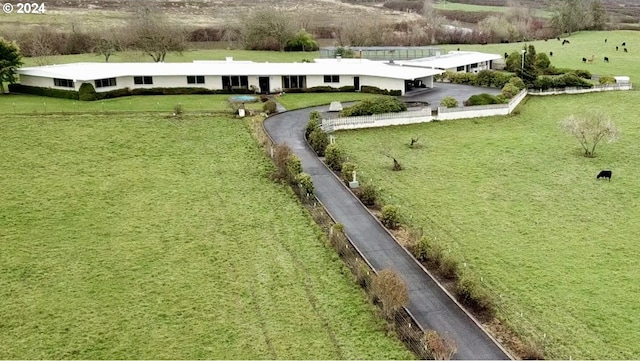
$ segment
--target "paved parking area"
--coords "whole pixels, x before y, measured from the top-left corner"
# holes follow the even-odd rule
[[[471,96],[476,94],[487,93],[497,95],[501,93],[501,89],[449,83],[434,82],[434,88],[421,89],[415,90],[400,98],[407,102],[427,102],[432,109],[438,107],[442,98],[449,96],[454,97],[460,105]]]

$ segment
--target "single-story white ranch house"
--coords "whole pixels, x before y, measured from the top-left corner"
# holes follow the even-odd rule
[[[471,72],[476,73],[482,70],[488,70],[493,69],[493,62],[502,59],[502,55],[477,52],[463,51],[451,51],[446,54],[417,59],[397,61],[395,63],[405,66],[431,68],[454,72]]]
[[[371,86],[391,90],[400,90],[402,94],[416,84],[426,87],[433,87],[433,76],[443,73],[443,70],[421,67],[411,67],[394,64],[364,60],[353,62],[342,59],[327,59],[310,63],[262,63],[247,61],[235,61],[230,57],[225,61],[195,61],[191,63],[78,63],[22,68],[17,71],[21,85],[77,91],[83,83],[92,83],[97,93],[120,89],[184,87],[206,88],[213,90],[255,89],[263,93],[271,93],[289,89],[301,89],[319,86],[330,86],[336,88],[352,85],[357,91],[363,86]]]

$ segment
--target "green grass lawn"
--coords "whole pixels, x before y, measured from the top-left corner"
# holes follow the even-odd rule
[[[1,118],[0,168],[0,359],[403,359],[413,357],[397,340],[388,338],[384,326],[334,251],[327,247],[319,229],[287,188],[268,179],[273,167],[249,134],[247,122],[221,117],[189,115],[177,120],[158,115],[63,115],[31,116],[6,114]]]
[[[449,1],[440,1],[433,5],[436,9],[445,10],[467,11],[470,12],[506,12],[510,9],[506,6],[496,6],[474,5],[469,4],[457,3]],[[550,17],[551,13],[547,11],[539,10],[534,9],[534,14],[544,17]]]
[[[589,70],[592,74],[617,76],[622,75],[630,76],[632,81],[640,78],[640,64],[637,60],[640,53],[640,46],[633,46],[640,43],[640,32],[632,31],[591,31],[575,33],[567,38],[571,43],[563,46],[561,41],[553,39],[546,41],[534,41],[526,43],[534,45],[537,52],[545,52],[548,56],[550,51],[554,54],[550,58],[552,65],[563,68],[584,69]],[[441,45],[448,50],[459,50],[477,51],[500,54],[509,53],[521,50],[525,43],[511,43],[512,44],[462,45]],[[595,59],[592,64],[582,63],[581,58],[590,58],[593,54]],[[628,53],[624,53],[621,45],[622,41],[627,43]],[[603,60],[605,56],[609,58],[610,62],[606,64]],[[615,50],[616,45],[620,46],[619,51]],[[607,38],[607,43],[603,42]]]
[[[450,121],[390,128],[337,132],[336,138],[359,168],[361,181],[381,187],[385,203],[399,205],[404,219],[416,227],[423,227],[427,235],[444,243],[449,250],[463,258],[468,266],[497,294],[502,295],[500,313],[519,329],[546,335],[548,357],[563,359],[638,359],[640,355],[640,287],[639,249],[640,220],[640,168],[640,124],[637,120],[640,98],[638,92],[611,92],[596,94],[530,98],[517,116]],[[619,143],[601,145],[597,159],[584,158],[576,140],[560,132],[558,122],[569,114],[602,109],[623,129]],[[402,172],[391,172],[391,160],[381,153],[386,149],[406,167]],[[595,180],[596,174],[603,169],[613,169],[612,182]],[[412,137],[419,137],[422,149],[409,149],[408,144]]]

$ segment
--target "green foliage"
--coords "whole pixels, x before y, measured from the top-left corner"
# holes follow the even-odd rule
[[[97,95],[94,86],[90,83],[82,83],[79,89],[78,94],[79,100],[84,101],[93,101],[97,99]]]
[[[320,129],[318,120],[314,118],[309,119],[309,120],[305,129],[305,138],[309,139],[309,135],[314,131],[318,129]]]
[[[326,148],[329,144],[329,139],[328,134],[321,129],[317,128],[310,133],[309,138],[309,143],[311,147],[314,151],[319,157],[324,157]]]
[[[0,94],[4,93],[4,81],[11,84],[15,82],[16,78],[16,70],[23,64],[20,49],[16,42],[12,42],[0,37]]]
[[[381,223],[386,227],[390,229],[397,229],[400,225],[400,219],[399,208],[394,205],[386,205],[382,208],[381,219]]]
[[[600,76],[599,79],[599,84],[615,84],[616,82],[615,78],[612,76]]]
[[[512,84],[518,88],[518,90],[521,90],[527,87],[520,77],[513,77],[511,78],[510,78],[508,83],[511,84]]]
[[[355,163],[349,162],[345,162],[342,164],[341,171],[341,177],[343,181],[347,184],[353,179],[353,175],[352,177],[353,171],[357,171],[357,166]]]
[[[184,108],[182,104],[181,103],[177,103],[179,104],[174,105],[173,110],[173,114],[176,116],[180,116],[184,114]]]
[[[522,68],[522,56],[521,52],[513,51],[508,56],[506,60],[506,64],[505,68],[507,71],[515,73],[516,72]]]
[[[309,196],[314,194],[314,185],[312,179],[312,178],[309,174],[302,172],[297,175],[296,174],[295,180],[302,193]]]
[[[360,92],[365,93],[376,94],[392,96],[401,96],[402,94],[401,90],[395,90],[381,89],[377,87],[373,86],[368,86],[364,85],[360,87]]]
[[[291,184],[296,184],[298,175],[303,172],[302,164],[300,158],[294,154],[290,154],[286,161],[286,177],[287,181]]]
[[[355,56],[355,54],[353,50],[349,48],[342,47],[338,47],[335,53],[336,57],[339,56],[343,58],[354,58]]]
[[[452,83],[461,84],[465,84],[472,85],[476,84],[476,81],[477,75],[473,73],[459,72],[449,72],[447,76],[447,77]]]
[[[312,35],[307,32],[303,29],[299,30],[293,37],[293,38],[287,41],[284,50],[287,51],[315,51],[319,49],[317,41],[313,37]]]
[[[336,171],[340,171],[344,160],[343,152],[336,142],[332,144],[330,144],[326,147],[325,154],[325,159],[327,166],[331,169]]]
[[[537,53],[536,55],[534,68],[538,71],[538,72],[548,68],[551,64],[549,57],[544,53]]]
[[[508,99],[510,99],[514,97],[520,90],[516,85],[509,83],[502,88],[502,95]]]
[[[557,77],[552,77],[540,76],[533,85],[533,88],[538,89],[546,90],[552,88],[564,88],[568,87],[589,88],[593,87],[592,83],[581,78],[572,73],[567,73]]]
[[[315,110],[313,111],[311,111],[309,115],[309,120],[313,120],[320,121],[322,118],[322,116],[320,112]]]
[[[458,102],[455,98],[451,96],[446,96],[448,97],[445,97],[441,100],[440,105],[445,107],[448,108],[453,108],[458,107]]]
[[[78,100],[78,92],[73,90],[66,90],[49,88],[41,87],[28,86],[16,83],[8,85],[8,87],[10,92],[15,93],[29,94],[48,97],[55,98],[60,98],[67,99]]]
[[[375,206],[378,194],[376,193],[378,193],[376,189],[373,185],[369,184],[364,184],[360,189],[358,196],[362,203],[366,206],[370,207]]]
[[[465,106],[476,106],[481,105],[498,104],[502,104],[503,102],[495,96],[490,94],[485,93],[473,95],[466,101],[464,102]]]
[[[455,291],[457,297],[460,302],[468,306],[475,311],[489,317],[495,313],[495,304],[490,295],[477,279],[468,272],[461,272],[457,281]]]
[[[276,102],[272,100],[268,100],[267,102],[263,103],[263,111],[267,114],[273,114],[277,113],[277,106]]]
[[[406,111],[407,107],[405,103],[395,98],[389,97],[381,97],[377,98],[364,100],[352,106],[344,108],[340,113],[341,116],[345,117],[389,113]]]

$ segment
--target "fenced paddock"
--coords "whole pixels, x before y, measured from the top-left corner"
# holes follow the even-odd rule
[[[556,88],[544,90],[528,90],[528,94],[540,96],[549,95],[572,94],[576,94],[596,92],[609,91],[613,91],[632,90],[633,88],[632,83],[620,83],[618,84],[606,84],[596,85],[592,88],[580,88],[574,87],[560,88]]]

